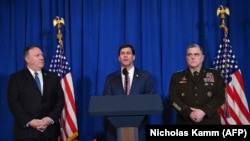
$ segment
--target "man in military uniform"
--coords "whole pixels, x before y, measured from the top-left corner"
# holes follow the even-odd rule
[[[204,58],[203,49],[199,45],[195,44],[190,44],[187,49],[186,60],[188,65],[188,69],[178,72],[174,73],[171,78],[169,89],[170,103],[177,111],[176,124],[221,124],[219,113],[217,112],[218,108],[222,105],[225,99],[225,84],[221,74],[218,70],[203,67],[202,65]]]

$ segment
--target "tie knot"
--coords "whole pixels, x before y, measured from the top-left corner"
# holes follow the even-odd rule
[[[197,70],[196,72],[195,70],[193,73],[193,76],[197,76],[198,74]]]
[[[38,74],[38,72],[33,73],[37,76]]]

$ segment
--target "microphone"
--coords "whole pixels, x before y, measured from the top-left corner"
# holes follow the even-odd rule
[[[124,75],[127,75],[128,73],[127,69],[125,67],[122,72],[123,72]]]

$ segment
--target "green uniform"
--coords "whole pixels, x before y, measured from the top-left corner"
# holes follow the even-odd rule
[[[189,69],[182,71],[174,73],[171,78],[169,90],[170,101],[171,105],[177,110],[176,124],[221,124],[220,116],[217,111],[220,106],[224,103],[225,97],[225,84],[220,72],[216,70],[208,68],[202,68],[199,73],[197,77],[194,77]],[[190,107],[198,108],[204,111],[206,114],[204,118],[200,123],[196,123],[192,121],[189,117],[191,111]]]

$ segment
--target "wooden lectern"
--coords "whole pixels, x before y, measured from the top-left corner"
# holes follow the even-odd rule
[[[91,96],[90,102],[89,105],[89,113],[93,116],[103,116],[107,117],[110,122],[116,127],[117,131],[118,141],[139,141],[138,128],[142,121],[145,115],[158,114],[162,112],[163,111],[163,107],[162,102],[160,95],[156,94],[138,94],[136,95],[128,95],[130,96],[124,95],[102,96]]]

